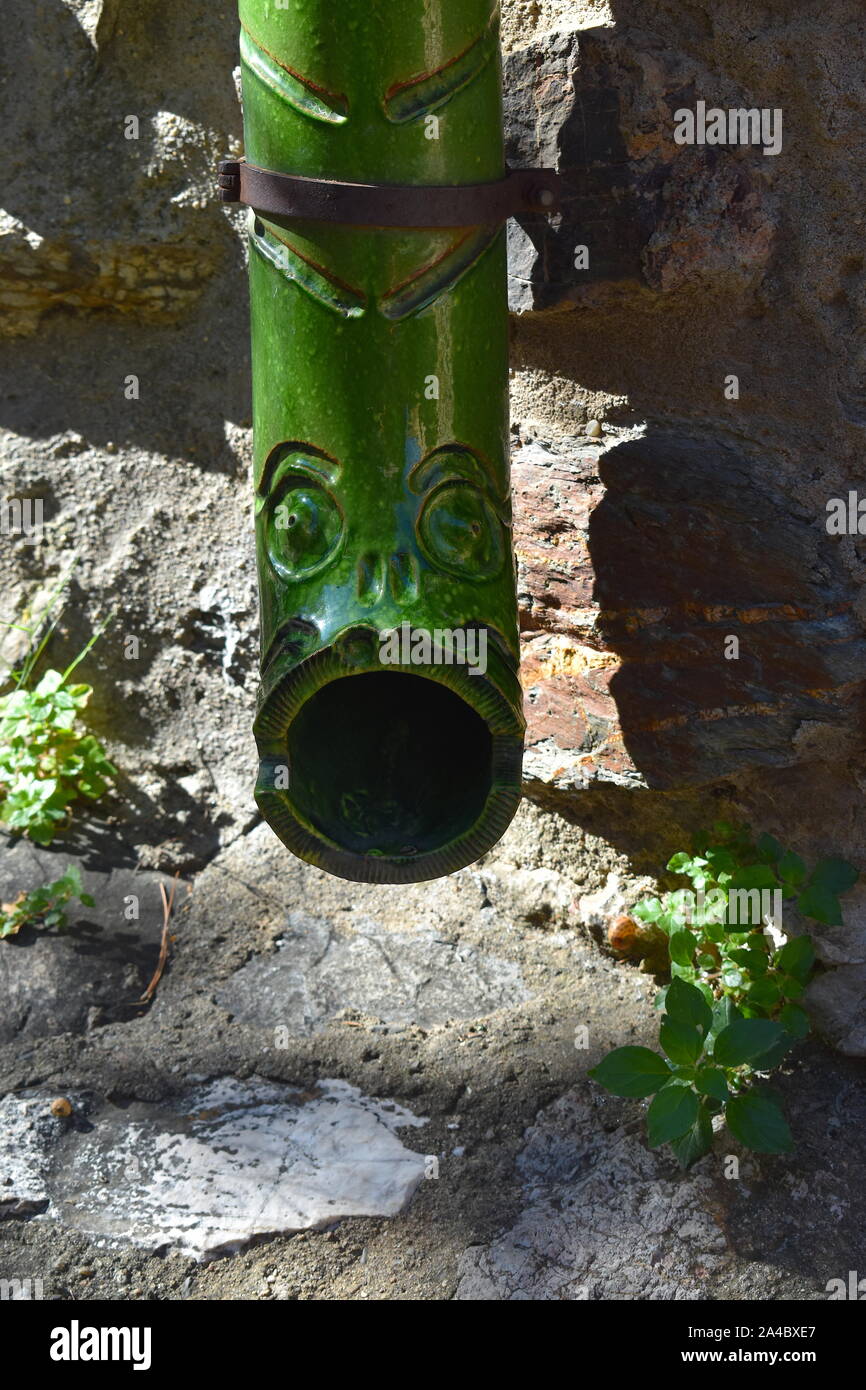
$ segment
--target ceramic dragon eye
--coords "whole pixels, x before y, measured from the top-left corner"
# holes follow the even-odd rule
[[[419,520],[419,533],[424,550],[433,563],[459,577],[478,580],[495,578],[502,568],[505,551],[501,524],[489,502],[471,483],[443,483],[427,500]]]
[[[255,215],[249,216],[257,544],[262,626],[262,684],[255,730],[260,757],[256,799],[267,821],[295,854],[339,876],[360,881],[411,882],[448,873],[478,858],[502,835],[519,802],[523,735],[509,495],[505,251],[503,226],[383,228]],[[375,0],[296,0],[284,9],[267,0],[240,0],[246,160],[281,173],[366,183],[457,185],[499,180],[504,173],[497,7],[493,0],[406,0],[398,6]]]
[[[331,561],[344,533],[343,516],[333,496],[317,483],[292,478],[269,499],[267,523],[267,548],[271,566],[286,581],[297,580],[315,573]]]

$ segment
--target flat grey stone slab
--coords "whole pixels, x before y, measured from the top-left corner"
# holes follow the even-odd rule
[[[518,965],[464,944],[441,940],[431,928],[398,932],[385,929],[371,919],[356,919],[351,928],[338,928],[324,920],[291,913],[289,932],[280,939],[274,952],[246,963],[217,995],[217,1001],[239,1021],[265,1027],[286,1027],[291,1035],[308,1035],[322,1030],[337,1013],[348,1009],[392,1023],[430,1027],[447,1021],[474,1018],[524,1002],[528,997]]]

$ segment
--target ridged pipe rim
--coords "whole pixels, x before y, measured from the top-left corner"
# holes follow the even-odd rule
[[[263,816],[284,844],[300,859],[343,879],[356,882],[402,884],[420,882],[450,874],[476,861],[499,841],[517,811],[522,795],[522,765],[525,725],[520,704],[520,687],[515,676],[502,664],[502,674],[517,693],[516,707],[487,674],[470,676],[463,666],[413,664],[384,666],[377,661],[350,659],[333,645],[304,660],[276,681],[264,700],[254,726],[260,761],[255,800]],[[435,850],[409,856],[362,853],[346,850],[318,830],[291,801],[291,786],[285,790],[273,788],[275,766],[287,763],[289,729],[308,700],[329,683],[370,673],[427,678],[454,691],[484,721],[491,735],[491,787],[480,814],[470,828]]]

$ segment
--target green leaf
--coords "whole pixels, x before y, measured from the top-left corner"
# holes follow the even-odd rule
[[[819,861],[809,879],[809,885],[825,889],[835,895],[846,892],[856,884],[859,878],[859,872],[848,862],[840,858],[830,858]]]
[[[656,922],[662,911],[662,904],[660,900],[656,898],[651,898],[639,901],[632,910],[632,916],[641,921],[650,922]]]
[[[712,1021],[709,1038],[710,1048],[714,1045],[715,1038],[726,1028],[740,1016],[738,1009],[731,998],[726,996],[713,1006]]]
[[[699,1101],[692,1088],[674,1081],[658,1092],[647,1113],[648,1138],[651,1148],[681,1138],[697,1121]]]
[[[716,877],[722,872],[733,873],[736,867],[736,861],[729,850],[721,846],[711,846],[705,852],[705,856]]]
[[[698,905],[694,917],[694,923],[705,930],[712,925],[726,926],[728,911],[728,897],[726,891],[721,887],[714,887],[705,893],[702,904]]]
[[[62,684],[62,674],[55,670],[47,670],[32,693],[37,699],[52,694],[60,688]]]
[[[675,1063],[686,1065],[696,1062],[703,1050],[703,1036],[694,1025],[670,1017],[666,1015],[662,1022],[659,1038],[662,1047],[667,1056]]]
[[[754,975],[762,975],[766,973],[769,963],[767,953],[759,949],[745,948],[736,948],[728,952],[728,958]]]
[[[688,1131],[678,1139],[671,1141],[671,1145],[676,1158],[682,1169],[686,1169],[711,1150],[713,1133],[711,1117],[705,1105],[700,1105],[695,1122]]]
[[[809,884],[798,899],[798,908],[803,914],[827,925],[838,926],[843,924],[843,917],[838,897],[827,887],[816,884]]]
[[[805,991],[805,986],[803,982],[791,976],[782,976],[779,981],[783,996],[789,1000],[800,999]]]
[[[703,1066],[698,1069],[695,1082],[697,1091],[702,1095],[711,1097],[723,1103],[729,1099],[729,1093],[724,1073],[720,1068],[713,1066]]]
[[[775,1102],[754,1092],[747,1092],[731,1099],[725,1109],[726,1122],[734,1136],[748,1148],[756,1152],[776,1154],[789,1152],[794,1145],[789,1128],[780,1108]]]
[[[682,873],[686,871],[687,867],[691,865],[692,860],[692,856],[684,852],[679,852],[672,857],[667,863],[666,868],[669,872]]]
[[[91,894],[82,892],[78,895],[81,903],[90,908],[95,908],[96,905],[95,900]]]
[[[78,780],[78,790],[84,795],[92,799],[97,799],[103,795],[106,789],[106,783],[102,778],[96,775],[86,774]]]
[[[811,1030],[810,1020],[805,1010],[799,1005],[792,1003],[787,1003],[780,1012],[779,1019],[787,1031],[795,1038],[799,1039],[808,1035]]]
[[[780,1001],[782,994],[779,985],[770,979],[760,979],[750,986],[748,990],[749,1003],[767,1009],[771,1009]]]
[[[670,969],[673,977],[683,982],[693,984],[696,979],[696,971],[694,967],[690,966],[682,966],[672,961]]]
[[[778,862],[778,873],[787,882],[797,887],[804,882],[806,877],[806,865],[800,856],[788,850]]]
[[[723,943],[727,938],[727,934],[725,926],[722,922],[716,921],[708,920],[704,922],[702,929],[704,936],[709,940],[717,945]]]
[[[615,1095],[631,1098],[644,1098],[655,1093],[670,1079],[670,1071],[667,1064],[661,1056],[647,1048],[638,1046],[626,1046],[613,1051],[588,1073],[591,1078]]]
[[[797,979],[805,982],[808,978],[815,961],[815,953],[811,939],[807,934],[790,940],[781,948],[776,957],[775,964],[781,970]]]
[[[734,875],[729,885],[729,889],[774,889],[778,887],[776,875],[771,867],[767,863],[740,868]]]
[[[688,930],[681,930],[676,932],[670,937],[669,946],[671,959],[680,965],[689,966],[693,964],[696,942],[694,934]]]
[[[762,1072],[768,1072],[779,1066],[785,1057],[795,1044],[797,1040],[792,1034],[784,1031],[778,1043],[767,1052],[763,1054],[756,1065],[756,1069]]]
[[[712,1011],[700,989],[680,978],[674,978],[667,991],[665,1005],[668,1015],[676,1021],[692,1025],[705,1035],[712,1023]]]
[[[712,990],[706,981],[698,979],[696,982],[696,987],[703,995],[708,1007],[712,1010],[713,1005],[715,1002],[715,997]]]
[[[779,860],[784,854],[782,845],[771,835],[763,832],[756,841],[756,848],[761,859],[768,863],[773,863]]]
[[[723,1029],[715,1040],[713,1055],[715,1062],[724,1067],[735,1067],[745,1064],[756,1064],[762,1056],[778,1043],[785,1031],[780,1024],[770,1020],[758,1018],[745,1018],[736,1020]]]
[[[667,898],[667,906],[679,926],[689,926],[694,916],[695,910],[695,895],[692,889],[682,889],[670,893]]]

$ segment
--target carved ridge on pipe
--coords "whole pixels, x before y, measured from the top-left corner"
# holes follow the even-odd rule
[[[325,268],[306,258],[293,246],[276,232],[273,227],[267,229],[251,209],[248,234],[251,248],[268,261],[284,276],[320,302],[347,318],[360,316],[366,311],[367,301],[362,292],[332,276]],[[270,244],[269,235],[277,242],[277,246]]]
[[[292,852],[335,875],[358,881],[401,884],[436,877],[474,862],[500,838],[519,804],[524,733],[509,492],[507,372],[508,340],[504,226],[356,226],[258,212],[250,217],[256,524],[262,635],[262,680],[255,729],[260,761],[255,797],[264,817]],[[497,184],[504,175],[497,3],[475,0],[301,0],[281,11],[268,0],[240,0],[246,155],[252,166],[300,178],[438,188]],[[383,635],[399,633],[396,658],[384,658]]]
[[[240,38],[241,57],[247,68],[274,92],[307,117],[336,124],[342,124],[347,120],[348,109],[346,99],[342,94],[328,92],[274,57],[243,27]]]
[[[396,85],[385,96],[384,107],[389,120],[396,123],[403,123],[434,112],[476,77],[498,51],[500,7],[496,4],[484,33],[476,39],[461,53],[456,55],[439,68]]]

